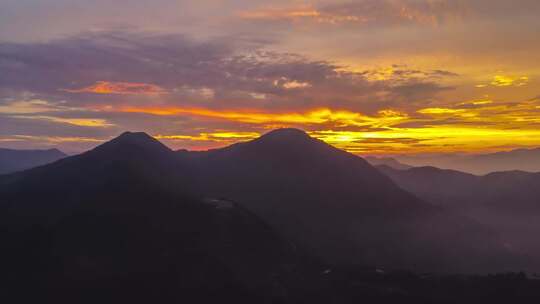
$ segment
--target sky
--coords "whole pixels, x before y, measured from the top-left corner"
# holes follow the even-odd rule
[[[540,146],[540,0],[321,0],[317,1],[201,0],[196,1],[144,0],[2,0],[0,4],[0,147],[26,149],[55,147],[72,154],[87,150],[125,131],[144,131],[175,149],[205,150],[251,139],[276,128],[291,127],[304,129],[311,135],[353,153],[365,155],[404,155],[452,153],[482,153]]]

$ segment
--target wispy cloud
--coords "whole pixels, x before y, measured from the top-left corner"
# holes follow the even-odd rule
[[[239,12],[239,16],[246,19],[273,21],[312,22],[337,25],[341,24],[380,25],[388,25],[411,24],[435,26],[443,22],[447,22],[460,17],[466,13],[466,7],[456,1],[424,1],[404,0],[400,1],[388,0],[362,0],[348,3],[320,5],[316,7],[311,5],[302,5],[283,7],[264,7],[259,9]]]
[[[156,85],[143,83],[115,82],[102,81],[98,81],[93,85],[82,88],[76,89],[60,89],[63,91],[71,93],[82,93],[105,94],[112,94],[133,95],[146,94],[151,95],[168,93],[164,89]]]

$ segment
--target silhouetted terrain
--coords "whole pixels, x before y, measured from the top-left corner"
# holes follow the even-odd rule
[[[144,133],[127,133],[88,152],[33,169],[0,177],[0,237],[3,246],[0,252],[0,299],[7,303],[308,303],[476,303],[487,300],[492,303],[515,301],[535,303],[540,293],[540,283],[517,273],[495,276],[444,276],[391,270],[400,267],[418,271],[473,272],[506,267],[515,262],[490,231],[471,221],[423,201],[403,190],[361,158],[334,148],[297,130],[285,129],[272,132],[256,140],[208,152],[174,152]]]
[[[477,223],[425,202],[402,190],[389,179],[361,158],[333,147],[319,140],[311,138],[303,131],[292,129],[281,129],[269,133],[255,140],[208,152],[177,152],[185,163],[193,164],[198,176],[199,191],[213,196],[230,198],[242,204],[283,234],[311,250],[327,262],[339,264],[356,264],[379,265],[392,268],[413,268],[434,271],[471,271],[504,270],[511,261],[497,236]]]
[[[404,189],[413,193],[427,201],[437,205],[443,205],[447,208],[469,216],[496,231],[502,236],[508,248],[535,257],[537,266],[540,255],[540,246],[537,240],[537,233],[540,229],[540,173],[530,173],[519,171],[497,172],[482,176],[477,176],[453,170],[445,170],[432,167],[422,167],[405,170],[396,170],[386,166],[379,166],[380,170],[391,178]]]
[[[5,174],[28,169],[53,162],[67,156],[67,155],[57,149],[43,150],[17,150],[0,148],[0,174]]]
[[[199,301],[211,303],[224,298],[242,303],[254,303],[274,298],[291,297],[284,282],[300,280],[297,274],[298,259],[291,244],[283,240],[254,215],[232,202],[209,199],[202,201],[189,195],[184,181],[187,176],[177,164],[173,152],[145,134],[127,133],[116,139],[82,155],[70,157],[50,165],[0,178],[0,214],[2,249],[0,255],[3,295],[8,291],[23,298],[25,302],[35,301],[44,302],[102,303],[103,298],[118,302],[143,302],[182,301],[190,303]]]
[[[475,174],[482,175],[494,172],[505,171],[513,171],[517,170],[531,172],[540,172],[540,148],[534,149],[520,149],[504,152],[499,152],[486,154],[470,155],[460,155],[450,154],[446,155],[418,156],[405,156],[399,157],[399,160],[416,167],[423,166],[434,166],[440,168],[457,170]]]

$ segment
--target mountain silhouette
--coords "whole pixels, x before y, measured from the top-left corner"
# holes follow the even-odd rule
[[[67,156],[67,155],[57,149],[41,150],[22,150],[6,149],[0,148],[0,174],[5,174],[28,169],[46,164],[51,163]]]
[[[509,274],[501,277],[428,279],[406,272],[392,272],[392,268],[454,272],[496,271],[515,261],[490,230],[445,208],[427,203],[399,187],[388,177],[361,158],[335,148],[294,129],[281,129],[269,133],[255,140],[205,152],[173,151],[146,134],[128,132],[90,151],[29,170],[0,176],[0,236],[3,246],[0,256],[0,298],[6,302],[109,303],[187,302],[193,303],[357,303],[358,299],[380,303],[440,303],[450,298],[469,303],[468,295],[481,296],[499,291],[495,283],[533,293],[537,288],[520,274]],[[495,183],[522,182],[526,175],[515,171],[508,178],[495,174],[487,178]],[[496,299],[514,299],[517,291],[509,290]]]
[[[279,129],[268,133],[255,140],[205,152],[178,151],[179,158],[192,167],[201,193],[208,193],[212,196],[229,198],[236,201],[262,218],[282,234],[305,247],[326,261],[336,264],[356,264],[379,265],[391,268],[411,268],[435,271],[480,271],[495,266],[504,267],[499,258],[507,256],[495,235],[478,224],[421,200],[400,188],[390,179],[359,157],[333,147],[296,129]]]
[[[284,240],[255,215],[232,201],[208,197],[203,200],[190,194],[190,186],[183,183],[190,178],[172,151],[145,133],[125,133],[120,136],[88,152],[30,170],[0,177],[0,235],[3,245],[0,254],[0,267],[2,271],[2,298],[11,292],[20,302],[93,303],[129,302],[134,303],[163,302],[212,303],[218,301],[241,303],[266,302],[295,297],[291,287],[298,282],[311,282],[301,278],[300,265],[305,265],[289,241]]]

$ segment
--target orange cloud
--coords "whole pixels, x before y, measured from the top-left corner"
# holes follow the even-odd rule
[[[143,83],[117,82],[98,81],[93,85],[79,89],[63,89],[63,91],[74,93],[83,93],[106,94],[111,94],[134,95],[148,95],[161,94],[166,93],[166,90],[156,85]]]
[[[343,14],[333,14],[321,11],[309,6],[299,6],[301,7],[285,8],[276,8],[262,9],[250,11],[244,11],[239,13],[240,17],[245,19],[264,20],[290,20],[294,21],[299,20],[307,20],[322,23],[337,24],[347,22],[366,22],[370,21],[370,18],[362,16]]]
[[[240,12],[239,16],[244,19],[259,20],[278,20],[301,21],[310,21],[320,23],[334,24],[353,23],[367,23],[382,22],[390,24],[395,23],[412,23],[432,26],[436,26],[445,21],[451,21],[458,20],[464,12],[458,8],[449,9],[449,7],[443,3],[432,1],[419,5],[399,1],[379,0],[376,4],[357,3],[353,2],[346,4],[328,6],[317,8],[310,5],[306,5],[283,7],[279,8],[273,7]]]
[[[309,6],[304,6],[300,7],[286,9],[282,9],[274,8],[257,10],[249,11],[244,11],[239,13],[240,17],[247,19],[277,19],[300,18],[316,18],[321,16],[321,13],[315,9]]]

